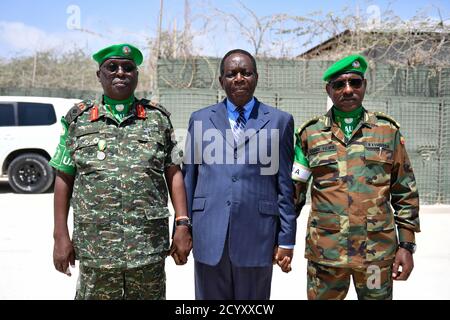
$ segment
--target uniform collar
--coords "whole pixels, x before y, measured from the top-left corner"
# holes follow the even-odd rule
[[[117,122],[113,115],[108,111],[103,103],[101,103],[102,97],[91,102],[93,105],[91,109],[91,114],[90,118],[91,122],[97,120],[102,117],[106,117],[111,119]],[[134,116],[138,118],[146,118],[146,114],[144,106],[141,107],[140,101],[135,98],[133,104],[130,108],[129,114],[123,118],[122,123],[126,119]]]
[[[376,126],[376,116],[363,107],[362,124],[362,126],[366,126],[370,128]],[[332,110],[331,107],[325,115],[324,122],[324,126],[322,130],[323,131],[325,131],[330,130],[334,122]]]

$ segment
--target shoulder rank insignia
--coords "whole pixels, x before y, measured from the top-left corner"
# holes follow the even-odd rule
[[[65,119],[69,125],[71,123],[84,112],[93,106],[93,104],[91,100],[85,100],[81,102],[74,105],[68,112],[65,117]]]
[[[320,115],[318,116],[316,116],[306,121],[298,128],[297,133],[300,134],[307,126],[316,122],[323,116]]]
[[[398,128],[400,128],[400,124],[394,119],[390,116],[382,112],[374,111],[376,112],[373,112],[376,117],[379,118],[386,120],[387,120],[393,124]]]
[[[139,102],[140,104],[145,105],[158,110],[168,117],[170,117],[171,113],[164,107],[158,103],[154,101],[150,101],[146,99],[141,99]]]
[[[139,103],[136,107],[136,116],[141,119],[145,119],[146,117],[146,113],[144,105],[140,104]]]

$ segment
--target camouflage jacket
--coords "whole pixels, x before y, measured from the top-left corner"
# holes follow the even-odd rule
[[[363,117],[350,138],[346,139],[338,124],[333,121],[331,109],[326,115],[314,118],[303,125],[296,134],[296,148],[301,148],[309,163],[311,174],[307,182],[296,181],[296,205],[298,214],[305,202],[308,185],[311,180],[311,210],[308,220],[305,253],[307,259],[330,266],[347,267],[357,267],[369,264],[386,265],[392,263],[397,248],[398,240],[414,242],[414,232],[419,232],[419,197],[413,172],[398,125],[392,118],[381,113],[374,113],[364,110]],[[395,229],[397,225],[398,237]]]
[[[69,125],[66,144],[76,168],[75,179],[71,203],[74,215],[74,224],[73,241],[77,258],[84,265],[92,267],[111,268],[134,268],[163,259],[166,255],[169,245],[168,211],[167,206],[168,197],[163,169],[181,162],[181,154],[177,151],[169,114],[162,106],[150,104],[147,100],[136,101],[131,108],[131,113],[120,123],[107,111],[104,106],[95,101],[84,101],[74,106],[65,117]]]

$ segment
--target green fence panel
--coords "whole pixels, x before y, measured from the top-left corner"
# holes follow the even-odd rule
[[[423,148],[431,148],[436,151],[439,149],[441,115],[439,109],[442,100],[438,98],[426,98],[410,97],[406,99],[397,97],[391,99],[388,108],[388,112],[401,126],[401,132],[405,137],[408,148],[412,150],[417,150]]]
[[[405,91],[404,86],[405,70],[399,69],[391,66],[380,64],[376,64],[378,65],[370,66],[366,74],[367,84],[367,95],[381,95],[388,96],[405,95],[401,93]]]
[[[255,92],[255,96],[259,101],[264,103],[273,107],[276,107],[278,102],[278,95],[276,92],[266,91],[265,91],[258,89]]]
[[[415,171],[422,203],[450,203],[450,69],[434,70],[423,67],[403,69],[381,64],[371,65],[367,74],[368,88],[363,105],[369,110],[385,112],[400,123],[402,133],[406,139],[406,145]],[[306,120],[326,112],[327,97],[321,76],[332,62],[328,61],[300,61],[292,60],[258,59],[259,80],[255,95],[262,102],[292,114],[297,128]],[[161,104],[172,113],[171,119],[175,129],[179,129],[177,138],[184,138],[189,118],[192,112],[222,100],[226,96],[218,82],[220,58],[199,57],[186,59],[158,60],[158,80],[159,90],[155,93]],[[79,90],[75,88],[0,88],[0,95],[37,96],[87,99],[99,96],[101,92],[98,87],[94,90]],[[151,98],[153,93],[146,91],[136,92],[138,98]]]
[[[419,96],[435,97],[439,96],[439,76],[435,70],[424,67],[418,67],[416,68],[411,68],[407,69],[406,74],[406,91],[405,95],[412,96]]]
[[[174,89],[159,89],[159,102],[171,112],[171,120],[174,128],[187,128],[189,119],[192,112],[199,110],[201,108],[217,103],[218,93],[216,90],[203,90],[199,89],[195,90],[191,89],[190,90]]]
[[[442,115],[442,128],[440,158],[440,171],[438,177],[440,181],[441,203],[450,204],[450,99],[446,100],[443,100],[441,105]]]
[[[264,82],[262,88],[273,89],[271,90],[286,89],[296,89],[301,87],[302,83],[300,77],[301,76],[303,67],[294,61],[292,60],[274,60],[267,60],[263,63],[259,62],[258,66],[261,70],[260,71],[259,78],[263,79]],[[262,64],[264,67],[260,68]]]
[[[366,109],[372,112],[379,111],[377,112],[382,112],[388,114],[389,114],[388,108],[389,102],[389,98],[385,97],[366,96],[364,99],[363,104]]]
[[[441,157],[440,162],[440,170],[439,174],[440,186],[440,194],[441,198],[439,202],[445,204],[450,204],[450,155],[447,153],[446,155]]]
[[[366,76],[368,80],[368,94],[391,96],[402,96],[433,97],[450,95],[450,68],[445,68],[440,70],[428,68],[422,66],[407,68],[379,63],[372,63],[369,67]],[[293,90],[301,92],[322,92],[324,84],[321,78],[325,71],[334,61],[307,60],[261,59],[257,59],[259,78],[259,88],[270,90]],[[202,88],[219,89],[220,85],[218,82],[220,58],[192,57],[184,59],[159,59],[158,64],[158,84],[160,88]]]
[[[437,179],[439,171],[438,157],[436,153],[419,154],[418,152],[408,152],[416,180],[421,204],[433,204],[437,203],[440,198],[439,184],[439,180]]]
[[[450,97],[450,69],[448,68],[444,69],[443,69],[440,74],[440,88],[439,93],[440,91],[440,96],[446,97]]]
[[[317,116],[326,113],[326,104],[327,100],[325,95],[285,94],[280,94],[279,99],[279,103],[278,107],[283,110],[293,115],[295,124],[297,128],[305,122],[315,116]]]

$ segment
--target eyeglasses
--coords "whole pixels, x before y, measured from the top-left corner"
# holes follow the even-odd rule
[[[345,80],[341,80],[333,81],[329,83],[334,90],[341,90],[346,87],[347,83],[353,88],[356,89],[362,88],[361,87],[363,83],[363,79],[359,78],[351,78],[353,79]]]
[[[134,71],[138,68],[135,65],[131,64],[126,64],[120,65],[113,63],[111,63],[104,66],[106,70],[112,73],[114,73],[118,71],[120,67],[125,73],[129,73]]]

